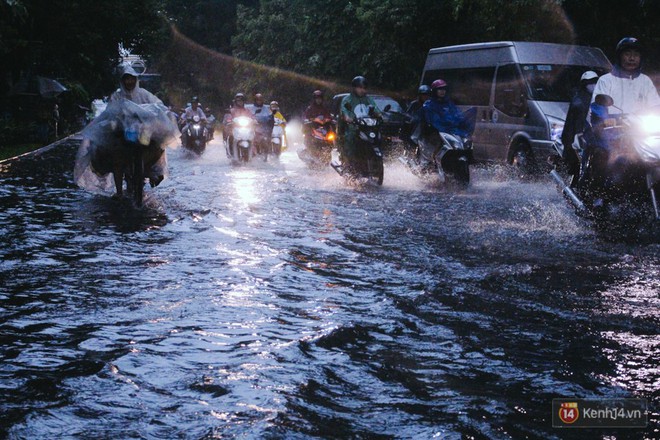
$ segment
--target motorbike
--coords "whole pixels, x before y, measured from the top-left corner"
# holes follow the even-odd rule
[[[239,116],[232,119],[230,115],[227,120],[225,125],[230,134],[225,141],[225,147],[228,155],[234,162],[249,162],[253,155],[253,151],[255,138],[255,120],[247,116]]]
[[[157,186],[164,177],[152,175],[154,165],[162,162],[164,151],[158,141],[141,138],[139,127],[134,126],[123,129],[115,130],[112,135],[115,141],[92,146],[93,153],[90,159],[90,163],[95,175],[106,175],[112,172],[116,193],[115,197],[120,198],[124,195],[124,180],[126,183],[126,190],[137,207],[142,207],[145,182],[147,178],[153,187]]]
[[[183,142],[183,147],[199,155],[204,153],[209,137],[209,133],[205,122],[201,120],[198,115],[194,115],[192,119],[188,119],[186,125],[183,129],[185,132],[182,137]]]
[[[331,119],[320,115],[313,119],[305,121],[305,125],[309,128],[308,133],[305,137],[304,142],[304,149],[297,152],[300,159],[313,169],[321,169],[330,164],[332,151],[334,147],[336,136],[335,130]]]
[[[637,114],[617,114],[610,117],[614,122],[601,127],[595,126],[588,122],[587,135],[577,136],[574,148],[583,150],[583,154],[579,182],[573,190],[556,169],[551,170],[551,175],[562,191],[575,207],[578,213],[598,221],[615,222],[619,220],[652,218],[656,221],[660,220],[660,208],[658,200],[658,191],[660,191],[660,107],[656,107]],[[596,102],[607,106],[611,105],[611,98],[606,95],[597,95]]]
[[[470,172],[469,165],[474,162],[472,141],[469,136],[460,136],[456,134],[446,133],[435,130],[424,136],[419,135],[422,129],[421,123],[417,129],[410,137],[410,142],[415,148],[406,150],[399,160],[407,166],[415,175],[422,177],[437,175],[440,181],[445,184],[450,176],[453,182],[461,188],[467,188],[470,182]],[[476,116],[476,109],[470,109],[463,113],[468,126],[473,127]]]
[[[352,123],[357,127],[357,133],[355,157],[348,159],[343,153],[341,161],[335,158],[331,160],[331,165],[337,173],[352,180],[359,179],[367,179],[368,182],[373,182],[380,186],[383,182],[384,174],[383,154],[381,148],[382,138],[381,134],[382,118],[376,117],[374,115],[375,110],[373,106],[369,106],[365,115],[361,112],[356,113],[356,117]],[[347,102],[346,108],[351,111],[351,106]],[[389,111],[389,105],[385,107],[384,111]]]

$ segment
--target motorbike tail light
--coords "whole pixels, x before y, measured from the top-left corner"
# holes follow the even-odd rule
[[[335,140],[335,134],[333,132],[329,132],[326,136],[326,140],[330,142]]]

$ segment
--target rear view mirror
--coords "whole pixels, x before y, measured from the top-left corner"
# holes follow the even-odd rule
[[[392,107],[391,104],[387,104],[384,108],[384,112],[388,112],[390,111]]]
[[[594,101],[597,105],[608,107],[613,105],[613,99],[611,96],[604,94],[597,94]]]

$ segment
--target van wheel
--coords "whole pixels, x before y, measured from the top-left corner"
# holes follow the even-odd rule
[[[528,177],[537,173],[537,167],[531,148],[527,142],[519,140],[511,147],[510,162],[513,165],[521,172],[524,177]]]

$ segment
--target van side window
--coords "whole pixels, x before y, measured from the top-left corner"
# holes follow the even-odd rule
[[[505,65],[499,66],[497,70],[494,103],[495,108],[507,115],[514,117],[524,117],[527,110],[526,99],[523,82],[518,70],[514,64]]]
[[[485,67],[483,68],[449,69],[443,70],[431,70],[426,72],[423,79],[423,83],[429,85],[436,79],[441,78],[445,80],[449,85],[449,90],[452,100],[456,105],[487,106],[490,104],[490,95],[492,82],[495,71],[495,67]]]

